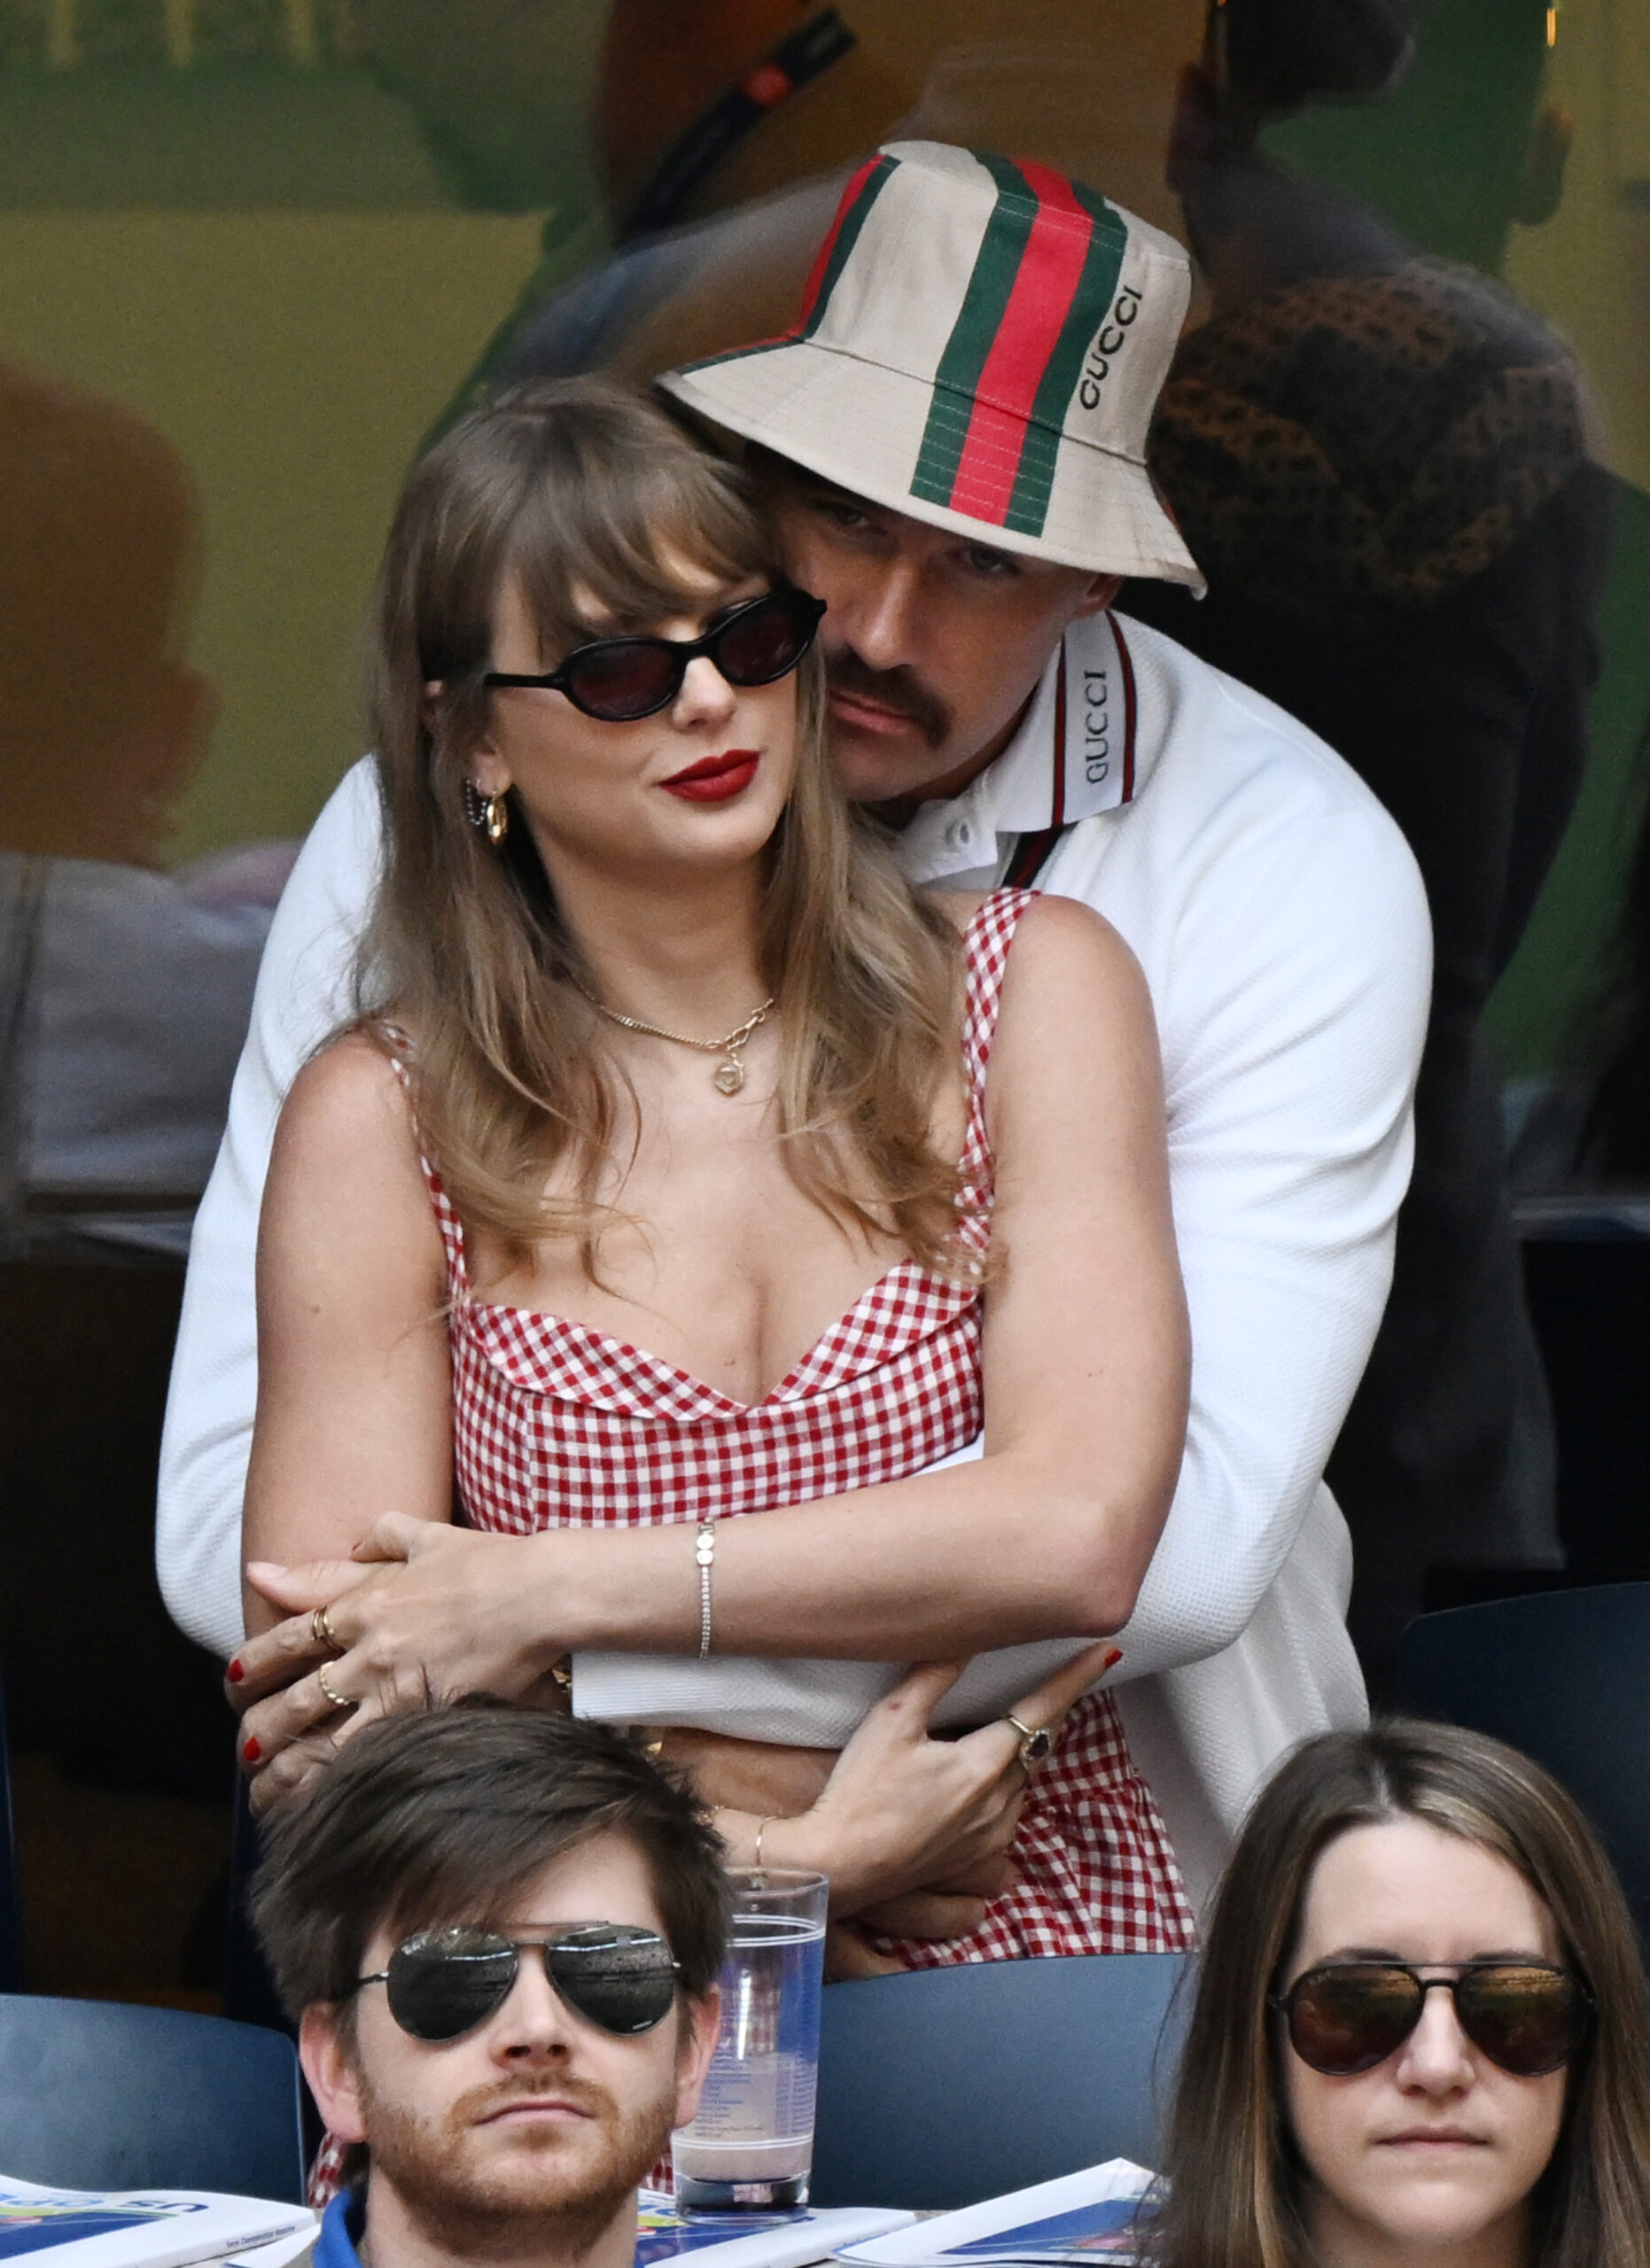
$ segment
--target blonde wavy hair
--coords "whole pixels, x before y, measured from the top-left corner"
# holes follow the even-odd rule
[[[487,670],[499,593],[513,578],[547,656],[559,656],[591,635],[590,615],[622,632],[700,609],[688,577],[782,579],[775,537],[740,469],[705,453],[658,406],[608,380],[586,377],[518,384],[463,419],[418,464],[396,509],[377,587],[370,705],[387,840],[385,872],[357,966],[356,1007],[370,1032],[393,1020],[415,1037],[410,1072],[420,1142],[466,1226],[493,1234],[516,1261],[543,1238],[576,1237],[591,1271],[596,1239],[615,1213],[595,1195],[617,1145],[617,1075],[583,986],[592,980],[520,815],[496,851],[466,819],[463,784],[488,718]],[[829,768],[821,664],[812,653],[797,675],[798,762],[793,793],[768,845],[758,947],[765,983],[779,1002],[782,1060],[777,1106],[784,1161],[798,1188],[850,1231],[895,1234],[916,1260],[954,1275],[971,1270],[957,1240],[958,1169],[935,1146],[936,1104],[960,1062],[961,953],[954,924],[905,882],[870,823],[847,804]],[[566,1165],[575,1194],[550,1198],[544,1184]]]

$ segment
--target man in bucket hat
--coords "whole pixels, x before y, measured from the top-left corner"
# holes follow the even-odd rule
[[[1180,246],[1090,190],[1041,166],[931,144],[886,147],[853,173],[813,267],[796,324],[778,340],[735,349],[664,377],[665,389],[705,417],[861,495],[930,524],[1066,567],[1199,584],[1198,571],[1154,489],[1143,459],[1146,427],[1186,309],[1189,277]]]
[[[1410,1096],[1428,1010],[1428,934],[1418,876],[1397,828],[1342,761],[1272,705],[1108,609],[1123,574],[1198,579],[1144,468],[1145,430],[1185,312],[1187,262],[1173,242],[1060,175],[935,144],[883,150],[852,175],[790,332],[681,370],[665,383],[681,403],[764,453],[796,578],[829,602],[823,627],[837,756],[851,792],[885,812],[915,879],[963,889],[1030,881],[1096,905],[1132,944],[1151,987],[1166,1064],[1174,1206],[1193,1326],[1193,1406],[1178,1497],[1113,1671],[1133,1755],[1157,1795],[1194,1896],[1206,1886],[1240,1815],[1280,1752],[1313,1730],[1360,1719],[1364,1692],[1343,1623],[1350,1569],[1345,1529],[1320,1475],[1381,1315],[1410,1153]],[[347,970],[377,866],[377,786],[366,764],[349,774],[317,824],[276,920],[222,1159],[198,1225],[164,1459],[159,1552],[163,1588],[185,1627],[226,1653],[239,1645],[238,1511],[253,1405],[253,1264],[257,1206],[280,1098],[309,1050],[348,1013]],[[754,1739],[777,1721],[760,1679],[687,1708],[650,1694],[645,1663],[576,1664],[575,1705],[603,1717],[689,1722]]]

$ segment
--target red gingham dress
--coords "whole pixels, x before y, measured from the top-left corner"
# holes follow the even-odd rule
[[[619,1527],[740,1516],[885,1483],[918,1472],[976,1439],[983,1425],[979,1291],[902,1261],[869,1288],[759,1403],[746,1406],[659,1358],[574,1320],[475,1301],[470,1291],[463,1228],[433,1170],[424,1166],[448,1263],[456,1471],[466,1518],[474,1527],[522,1535],[556,1526]],[[1149,1792],[1132,1768],[1114,1702],[1106,1694],[1088,1696],[1069,1714],[1056,1752],[1039,1772],[1012,1853],[1022,1877],[967,1938],[875,1941],[908,1968],[1024,1955],[1179,1950],[1193,1942],[1194,1922],[1167,1836]],[[988,1242],[993,1172],[984,1115],[985,1080],[1008,951],[1031,892],[1001,889],[985,900],[968,927],[964,1050],[970,1102],[962,1164],[962,1237],[979,1254]]]
[[[980,1292],[902,1261],[868,1290],[759,1404],[743,1405],[655,1356],[573,1320],[476,1301],[470,1291],[463,1227],[428,1161],[424,1168],[448,1257],[456,1469],[466,1518],[474,1527],[523,1535],[556,1526],[616,1527],[740,1516],[901,1479],[968,1445],[981,1431]],[[1025,1956],[1181,1950],[1195,1943],[1195,1922],[1168,1837],[1149,1791],[1133,1769],[1113,1698],[1087,1695],[1068,1715],[1053,1757],[1037,1771],[1012,1851],[1020,1878],[965,1938],[917,1941],[868,1933],[870,1944],[909,1969]],[[987,1245],[994,1171],[984,1118],[985,1079],[1007,955],[1031,891],[1001,889],[987,898],[968,926],[964,1050],[970,1101],[962,1163],[961,1236],[977,1254]],[[311,2203],[333,2194],[342,2154],[329,2137],[312,2173]]]

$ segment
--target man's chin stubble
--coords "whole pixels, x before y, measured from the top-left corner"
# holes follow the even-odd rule
[[[505,2262],[532,2256],[572,2260],[595,2248],[621,2210],[629,2211],[634,2191],[670,2142],[672,2102],[657,2106],[608,2128],[612,2140],[596,2164],[578,2165],[564,2127],[522,2128],[510,2137],[507,2163],[488,2167],[466,2164],[463,2137],[473,2128],[440,2138],[381,2108],[373,2122],[372,2172],[395,2190],[403,2210],[431,2246],[457,2259]]]

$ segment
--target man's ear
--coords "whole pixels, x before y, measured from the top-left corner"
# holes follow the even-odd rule
[[[316,2003],[304,2008],[300,2024],[299,2054],[304,2073],[328,2131],[344,2143],[359,2143],[367,2140],[356,2057],[346,2046],[338,2010],[334,2004]]]
[[[1113,604],[1125,579],[1122,576],[1115,574],[1100,574],[1094,578],[1075,611],[1074,619],[1084,618],[1106,610]]]
[[[721,2008],[720,1989],[713,1984],[704,1995],[687,2000],[678,2046],[676,2108],[673,2124],[677,2127],[688,2124],[695,2116],[718,2038]]]

